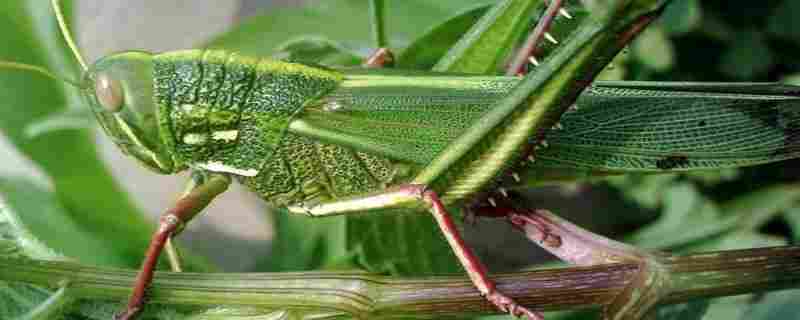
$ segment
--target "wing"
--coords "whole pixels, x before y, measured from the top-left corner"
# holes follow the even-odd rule
[[[425,165],[468,127],[478,122],[491,104],[509,92],[519,79],[508,77],[453,76],[437,74],[422,75],[416,74],[411,76],[383,71],[348,74],[338,89],[322,99],[305,108],[303,113],[289,125],[290,131],[328,142],[348,146],[362,151],[379,154],[393,159]]]
[[[598,82],[583,93],[576,103],[577,108],[563,116],[560,129],[553,129],[546,135],[549,147],[538,152],[536,162],[528,168],[534,171],[547,171],[549,176],[572,175],[576,170],[600,175],[633,172],[654,172],[735,167],[783,160],[800,156],[800,87],[771,84],[731,83]],[[290,131],[318,139],[397,160],[425,165],[469,126],[476,124],[495,101],[510,91],[518,80],[512,77],[486,77],[421,74],[408,75],[383,72],[364,72],[348,75],[340,88],[305,109],[304,113],[290,125]]]
[[[545,168],[586,169],[611,172],[617,172],[713,169],[752,165],[800,157],[800,88],[773,84],[760,84],[604,82],[590,88],[578,99],[578,109],[563,116],[563,130],[551,131],[548,137],[551,147],[539,153],[537,166]]]

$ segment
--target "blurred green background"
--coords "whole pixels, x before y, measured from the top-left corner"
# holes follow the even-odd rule
[[[152,227],[152,219],[174,200],[182,186],[182,178],[153,175],[116,151],[88,119],[73,91],[45,79],[16,72],[0,73],[0,126],[5,138],[0,146],[0,192],[6,210],[18,216],[36,237],[58,253],[92,264],[136,267]],[[678,252],[743,248],[794,243],[800,238],[800,161],[795,160],[741,169],[687,174],[615,177],[604,181],[538,189],[528,195],[533,206],[550,209],[588,229],[644,247]],[[90,61],[116,50],[135,49],[158,51],[207,46],[225,48],[253,55],[316,59],[323,64],[353,64],[372,50],[366,0],[299,1],[150,1],[78,1],[71,6],[80,46]],[[602,76],[611,79],[698,81],[779,81],[800,84],[800,2],[791,0],[735,1],[676,0],[662,18],[642,35]],[[179,241],[191,252],[191,267],[196,270],[259,271],[305,270],[335,263],[349,254],[342,243],[346,232],[341,219],[311,222],[267,214],[269,207],[240,188],[213,205],[202,219],[192,224]],[[65,51],[46,1],[10,1],[0,5],[0,30],[19,30],[0,33],[0,59],[46,66],[64,75],[77,75],[75,66]],[[388,25],[391,47],[403,56],[406,47],[448,18],[495,1],[463,0],[435,1],[389,1]],[[516,270],[546,260],[548,256],[500,221],[482,220],[475,226],[464,226],[467,239],[494,271]],[[687,315],[697,309],[705,311],[705,319],[791,319],[785,316],[800,314],[796,302],[800,294],[790,291],[721,300],[672,312],[679,318],[701,318]],[[447,25],[448,32],[459,35],[470,23]],[[461,20],[474,21],[481,11],[472,11]],[[298,45],[298,39],[313,39],[311,46]],[[7,314],[20,311],[1,303]],[[583,319],[585,315],[564,315]]]

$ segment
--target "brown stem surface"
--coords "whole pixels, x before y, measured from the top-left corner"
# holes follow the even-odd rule
[[[469,280],[463,277],[438,277],[415,279],[403,279],[359,273],[349,273],[209,274],[160,272],[151,289],[151,301],[155,303],[211,306],[234,305],[276,309],[311,309],[323,312],[341,312],[355,314],[363,318],[410,315],[432,317],[448,315],[471,315],[497,313],[496,309],[484,300]],[[662,261],[671,272],[671,290],[662,303],[677,303],[700,298],[708,298],[800,287],[800,246],[784,246],[666,257]],[[639,267],[634,262],[593,266],[530,271],[495,276],[498,287],[522,304],[540,310],[558,310],[581,309],[603,306],[611,302],[637,273]],[[74,298],[123,300],[129,294],[135,271],[90,267],[69,262],[39,261],[0,257],[0,279],[53,287],[63,279],[70,282],[70,293]]]

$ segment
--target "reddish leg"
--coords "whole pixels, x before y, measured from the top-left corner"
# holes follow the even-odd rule
[[[427,205],[447,241],[473,283],[482,295],[500,310],[516,316],[523,316],[529,320],[539,320],[543,319],[541,315],[517,304],[514,300],[497,290],[494,283],[488,276],[488,272],[484,266],[465,243],[452,218],[435,192],[427,189],[424,185],[409,184],[397,187],[379,194],[320,204],[313,207],[289,207],[290,212],[303,213],[315,217],[320,217],[345,214],[351,212],[361,212],[373,209],[410,206],[415,207],[421,202]]]
[[[525,68],[530,61],[537,65],[536,56],[538,50],[538,46],[545,37],[549,36],[547,32],[558,14],[561,10],[563,0],[550,0],[547,8],[545,12],[538,22],[535,28],[530,34],[508,68],[506,74],[510,76],[517,75],[523,75],[525,72]],[[566,14],[567,18],[570,15]]]
[[[639,265],[639,271],[626,288],[604,308],[604,319],[642,319],[669,291],[669,273],[662,263],[663,253],[650,252],[600,236],[566,221],[546,210],[531,210],[516,208],[511,206],[478,207],[473,213],[481,216],[498,217],[507,217],[513,226],[524,232],[528,238],[564,261],[576,265],[591,265],[624,262],[633,262]],[[630,306],[637,306],[633,312]]]
[[[537,243],[542,247],[551,251],[561,247],[563,243],[560,233],[546,217],[540,214],[540,211],[534,211],[518,209],[504,203],[500,203],[502,205],[478,207],[470,210],[475,218],[479,217],[500,218],[507,218],[512,225],[524,232],[529,239]],[[509,199],[503,199],[507,201],[512,201]]]
[[[394,56],[388,48],[380,48],[371,54],[367,59],[361,66],[369,68],[374,68],[391,67],[394,63]]]
[[[139,273],[135,281],[133,291],[126,308],[123,312],[115,316],[115,320],[127,320],[134,319],[142,310],[144,303],[147,289],[152,281],[155,269],[159,258],[169,238],[178,233],[184,224],[189,221],[207,206],[216,196],[225,191],[231,182],[229,177],[220,175],[210,175],[179,200],[174,207],[166,211],[160,219],[159,227],[152,237],[150,245],[147,251]],[[202,179],[207,177],[196,177]]]
[[[481,217],[506,218],[516,228],[525,234],[527,238],[567,263],[581,266],[628,261],[640,261],[645,253],[635,247],[600,236],[571,223],[546,210],[532,210],[512,205],[517,199],[508,198],[496,206],[484,206],[473,209],[474,214]]]
[[[543,319],[543,316],[517,304],[514,300],[497,290],[493,281],[488,278],[488,273],[485,267],[465,243],[454,223],[443,204],[434,191],[422,191],[422,196],[423,200],[431,205],[431,212],[436,220],[442,232],[470,278],[474,284],[485,298],[496,306],[503,312],[507,312],[514,316],[524,316],[530,320],[538,320]]]

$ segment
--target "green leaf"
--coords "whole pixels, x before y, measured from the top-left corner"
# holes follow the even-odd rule
[[[704,186],[713,186],[725,182],[732,181],[739,177],[740,172],[740,168],[721,168],[723,169],[713,170],[690,171],[682,173],[684,176],[697,183]]]
[[[767,29],[769,33],[776,36],[793,42],[797,44],[800,43],[800,22],[797,18],[797,13],[800,12],[800,2],[792,0],[784,0],[781,5],[778,6],[773,9],[772,16],[767,19],[768,22]]]
[[[429,275],[462,272],[462,269],[451,249],[432,216],[426,212],[400,212],[387,210],[386,212],[376,212],[366,215],[348,218],[347,223],[348,232],[347,236],[348,254],[354,257],[357,264],[367,270],[378,273],[387,273],[395,275]],[[458,217],[458,210],[450,210],[454,217]]]
[[[18,216],[9,208],[4,200],[0,197],[0,254],[19,257],[42,259],[63,259],[63,257],[47,246],[26,229]],[[47,290],[33,286],[21,284],[14,284],[0,281],[0,315],[7,317],[17,317],[24,314],[46,299],[49,294]]]
[[[779,320],[796,318],[800,313],[800,304],[796,303],[800,300],[800,290],[787,290],[785,291],[771,292],[767,294],[762,298],[757,301],[746,317],[742,317],[741,320]]]
[[[710,304],[710,300],[694,300],[684,303],[671,305],[661,306],[656,309],[655,314],[655,319],[660,320],[697,320],[704,319],[704,316],[707,312]]]
[[[414,69],[427,70],[433,67],[441,57],[443,57],[451,47],[457,43],[461,38],[487,11],[489,7],[481,6],[465,12],[454,17],[436,26],[418,38],[413,42],[399,55],[397,67],[403,69]]]
[[[656,71],[666,71],[672,68],[675,62],[675,50],[667,34],[661,25],[655,25],[643,31],[639,38],[632,43],[632,52],[641,63]]]
[[[800,185],[787,184],[789,185],[779,185],[767,187],[736,198],[726,203],[721,206],[722,211],[728,216],[737,218],[740,228],[750,230],[755,230],[763,225],[773,218],[787,210],[796,206],[800,201]]]
[[[667,7],[661,19],[663,27],[668,34],[679,35],[688,33],[694,30],[700,26],[703,18],[701,5],[699,0],[677,0]]]
[[[774,62],[775,58],[769,47],[764,36],[761,32],[754,30],[750,30],[737,33],[736,41],[732,42],[733,47],[731,48],[721,57],[719,67],[722,73],[737,79],[751,79],[767,72]]]
[[[0,254],[15,257],[19,256],[36,259],[65,259],[62,255],[49,247],[32,233],[16,212],[10,208],[7,198],[4,193],[0,193],[0,240]],[[49,216],[46,211],[45,216]]]
[[[794,319],[800,312],[800,306],[797,302],[800,297],[800,290],[788,290],[784,291],[771,292],[764,295],[755,295],[753,294],[712,300],[712,304],[707,315],[703,320],[773,320]]]
[[[37,231],[45,231],[44,234],[75,235],[81,239],[85,239],[84,234],[75,230],[71,222],[62,225],[64,216],[59,212],[53,196],[39,189],[23,179],[1,179],[0,184],[0,255],[4,255],[22,258],[50,260],[57,260],[66,259],[63,255],[47,245],[48,240],[59,239],[53,236],[43,240],[36,236]],[[30,285],[4,282],[0,281],[0,314],[5,318],[11,318],[22,317],[47,300],[51,293],[46,289]],[[35,214],[21,215],[19,210],[38,209],[37,211],[28,211]],[[28,201],[20,201],[19,197],[29,197]],[[10,191],[6,190],[9,185],[13,185]],[[97,260],[88,259],[93,262]]]
[[[258,264],[258,269],[271,272],[282,271],[295,271],[316,269],[335,264],[344,263],[335,259],[343,259],[347,257],[346,246],[346,234],[347,230],[346,217],[333,217],[322,219],[316,219],[289,213],[284,210],[276,210],[274,216],[277,233],[273,243],[271,254]]]
[[[18,178],[0,178],[0,194],[7,207],[5,218],[13,228],[7,232],[12,232],[25,256],[38,259],[51,259],[58,258],[63,255],[91,265],[124,265],[126,258],[123,246],[96,238],[67,215],[64,208],[60,206],[56,195],[24,179]]]
[[[609,80],[613,81],[618,80],[622,80],[626,79],[627,66],[629,59],[630,61],[629,49],[624,49],[620,54],[615,57],[612,61],[597,77],[595,81],[602,81]]]
[[[117,266],[137,266],[153,229],[146,221],[113,179],[104,165],[100,162],[91,131],[86,129],[73,129],[53,131],[32,138],[25,133],[28,127],[65,110],[67,105],[83,105],[75,88],[35,74],[4,70],[0,74],[0,129],[17,149],[40,167],[52,180],[56,196],[66,215],[87,231],[116,246],[125,253],[125,259],[117,262]],[[0,4],[0,42],[7,44],[0,47],[0,59],[42,66],[70,78],[78,78],[79,73],[65,47],[48,1],[7,1]],[[63,1],[68,13],[71,6],[71,1]]]
[[[800,203],[799,205],[792,208],[786,210],[785,214],[783,216],[789,225],[794,242],[795,243],[800,243]]]
[[[702,34],[704,36],[717,41],[725,43],[735,41],[738,26],[730,25],[718,12],[710,10],[703,12],[702,21],[702,26],[697,30],[698,34]],[[697,50],[694,52],[701,52],[701,50]]]
[[[644,208],[650,209],[654,209],[662,205],[664,201],[663,198],[665,192],[674,182],[679,176],[675,174],[647,175],[640,174],[632,174],[616,177],[611,177],[606,180],[609,184],[621,190],[626,197]]]
[[[94,122],[93,116],[88,108],[70,108],[68,109],[33,123],[25,129],[25,134],[28,138],[33,139],[45,134],[62,130],[85,129],[92,129],[96,126]]]
[[[751,231],[740,230],[728,233],[723,236],[698,243],[683,250],[687,252],[690,251],[696,252],[703,251],[716,251],[740,249],[755,248],[763,247],[780,246],[787,244],[787,239],[782,237],[767,235],[758,233]]]
[[[751,295],[742,295],[744,296],[728,297],[729,298],[714,299],[708,310],[704,320],[717,320],[746,319],[745,315],[751,307],[753,296]]]
[[[782,83],[797,85],[800,85],[800,74],[793,74],[787,76],[782,79],[781,80]]]
[[[68,290],[66,286],[61,286],[58,290],[51,295],[43,302],[20,318],[18,320],[50,320],[56,318],[60,318],[60,314],[62,314],[66,307],[74,301],[68,294]]]
[[[24,315],[41,303],[45,301],[51,293],[47,290],[37,287],[28,285],[4,282],[0,282],[0,314],[6,319],[19,317]]]
[[[369,5],[368,1],[358,0],[316,0],[299,7],[275,9],[264,14],[250,18],[233,29],[210,42],[209,47],[233,49],[245,54],[259,56],[270,56],[279,45],[293,39],[311,36],[319,36],[357,48],[366,56],[371,50],[371,43]],[[445,20],[464,8],[495,2],[486,0],[440,1],[410,0],[406,1],[390,1],[386,3],[386,26],[391,47],[404,47],[431,26]]]
[[[754,233],[765,222],[797,204],[800,199],[800,188],[792,185],[781,185],[764,188],[736,198],[720,206],[701,195],[692,184],[680,183],[670,186],[666,191],[664,197],[664,208],[660,217],[657,221],[640,229],[626,240],[646,248],[667,248],[703,246],[707,249],[725,248],[730,249],[729,245],[738,245],[745,239],[749,240],[755,247],[784,242],[779,239],[771,238]]]
[[[124,252],[117,250],[117,244],[95,238],[64,214],[55,195],[51,192],[23,178],[0,178],[0,255],[9,255],[17,257],[44,260],[76,259],[88,265],[119,265],[128,258]],[[0,313],[3,319],[35,315],[53,319],[109,319],[120,307],[119,303],[82,301],[78,303],[70,303],[69,288],[61,301],[47,301],[53,296],[51,290],[29,285],[0,282]],[[157,314],[156,319],[179,319],[174,316],[166,317],[162,314],[173,312],[159,307],[148,307],[148,314]],[[61,310],[35,310],[44,303],[55,303]],[[52,311],[65,314],[52,315]],[[40,314],[30,313],[34,311],[39,311]]]
[[[288,41],[277,48],[277,52],[273,54],[273,58],[295,61],[312,64],[318,64],[332,66],[357,66],[364,60],[354,49],[348,48],[343,44],[323,38],[317,37],[310,37],[298,39]]]
[[[660,217],[657,221],[640,229],[626,240],[644,248],[662,249],[683,246],[718,235],[735,227],[737,220],[722,220],[719,210],[715,204],[701,195],[692,184],[681,183],[670,187],[665,192],[664,199],[664,208]]]
[[[436,65],[432,70],[455,72],[483,74],[495,74],[499,63],[508,55],[522,36],[529,29],[530,17],[535,9],[543,2],[539,0],[505,0],[492,7],[449,51]]]
[[[72,320],[105,320],[114,319],[115,314],[119,313],[123,305],[120,303],[101,300],[79,300],[79,302],[71,305],[66,311],[67,319]],[[142,313],[137,318],[137,320],[178,320],[191,319],[187,314],[200,313],[204,312],[204,308],[197,306],[188,307],[184,306],[177,308],[174,306],[147,304]],[[237,320],[241,319],[231,318]]]

